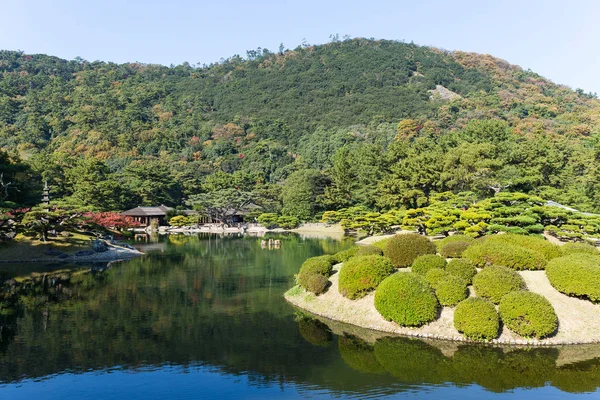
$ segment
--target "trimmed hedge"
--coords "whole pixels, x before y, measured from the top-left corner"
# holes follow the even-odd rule
[[[405,273],[397,273],[388,277],[382,281],[375,293],[375,307],[380,314],[387,320],[391,320],[402,326],[421,326],[434,320],[437,316],[439,307],[439,303],[432,290],[423,277],[411,272]]]
[[[547,261],[542,254],[526,248],[518,246],[486,239],[469,247],[464,251],[463,256],[473,262],[474,266],[482,268],[491,265],[500,265],[517,270],[535,270],[544,269],[547,263]]]
[[[378,247],[384,251],[387,246],[388,241],[389,243],[389,238],[386,238],[373,243],[372,242],[372,246]]]
[[[582,253],[600,256],[600,251],[594,246],[587,243],[569,242],[560,247],[563,256],[564,255],[577,254]]]
[[[417,257],[411,265],[411,272],[417,273],[421,275],[425,275],[430,270],[436,268],[444,269],[446,266],[446,260],[439,255],[431,254],[428,254]]]
[[[473,340],[491,340],[498,337],[499,329],[500,325],[499,321],[499,317],[494,304],[487,300],[482,298],[468,298],[457,305],[454,312],[454,325],[456,329],[466,337]]]
[[[318,274],[312,274],[307,277],[306,282],[306,289],[311,292],[317,295],[321,294],[326,291],[327,287],[328,287],[329,283],[328,277]]]
[[[449,274],[457,276],[463,279],[470,285],[474,276],[476,275],[477,271],[475,267],[471,261],[467,259],[457,258],[458,259],[453,259],[446,265],[446,270]]]
[[[354,246],[350,248],[336,253],[332,256],[335,264],[344,262],[351,258],[355,256],[359,249],[359,246]]]
[[[536,293],[525,291],[515,291],[504,296],[501,301],[498,310],[504,324],[512,331],[522,336],[527,337],[543,338],[553,333],[557,329],[558,321],[556,314],[550,302],[544,297]]]
[[[356,256],[360,256],[375,255],[383,256],[383,251],[381,248],[374,246],[369,245],[367,246],[360,246],[356,254]]]
[[[503,296],[513,291],[518,291],[525,288],[525,283],[520,275],[516,272],[508,268],[500,266],[490,266],[477,273],[473,278],[473,287],[477,296],[486,298],[496,304],[500,302]]]
[[[434,288],[440,280],[446,279],[446,278],[451,275],[444,269],[438,268],[433,268],[428,271],[425,275],[425,279],[433,289]]]
[[[384,251],[384,255],[389,258],[394,266],[398,268],[410,266],[418,256],[428,254],[436,254],[436,247],[429,239],[421,235],[412,233],[410,234],[402,234],[393,236],[388,240]]]
[[[445,245],[440,249],[440,253],[443,257],[448,258],[460,258],[466,249],[473,244],[469,242],[453,242]]]
[[[439,252],[446,245],[452,243],[466,243],[473,244],[475,241],[475,239],[469,236],[461,234],[454,234],[456,235],[451,235],[440,240],[435,241],[434,244],[435,243]]]
[[[506,234],[494,235],[486,237],[486,241],[490,241],[498,243],[514,245],[534,251],[541,254],[546,260],[550,260],[561,255],[561,251],[560,247],[551,243],[542,237],[513,234]]]
[[[339,292],[344,296],[351,299],[356,299],[364,297],[367,293],[373,290],[387,277],[395,271],[395,269],[388,258],[378,255],[367,255],[365,256],[357,256],[350,259],[344,263],[339,273]]]
[[[440,304],[443,306],[454,306],[468,297],[467,282],[461,278],[453,275],[449,275],[444,279],[439,280],[434,287],[436,295]]]
[[[315,278],[314,275],[320,275],[327,278],[332,274],[332,266],[334,262],[334,258],[329,255],[324,255],[326,256],[313,257],[306,260],[302,265],[298,274],[297,279],[298,284],[305,289],[310,291],[319,289],[323,280],[320,278]],[[319,293],[312,291],[316,294],[322,293],[322,290]]]
[[[600,256],[583,253],[577,253],[565,256],[550,261],[546,269],[546,274],[552,286],[562,293],[571,296],[583,297],[595,302],[600,302]]]

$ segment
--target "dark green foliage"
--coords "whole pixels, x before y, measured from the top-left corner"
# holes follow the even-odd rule
[[[312,345],[322,347],[328,347],[333,338],[333,336],[328,326],[320,321],[307,315],[301,315],[296,318],[301,336]]]
[[[598,256],[600,253],[596,247],[587,243],[568,242],[570,243],[566,243],[560,247],[561,252],[563,255],[567,255],[581,253],[589,254]]]
[[[332,256],[335,264],[344,262],[352,257],[354,257],[360,248],[359,246],[354,246],[348,249],[344,250],[343,250],[337,253]]]
[[[411,271],[418,274],[422,275],[426,275],[429,270],[436,268],[444,269],[446,266],[446,260],[442,257],[438,255],[432,254],[425,254],[427,255],[418,256],[414,261],[411,266]]]
[[[324,281],[320,278],[315,278],[314,275],[319,275],[327,278],[331,275],[333,262],[334,262],[333,257],[329,255],[324,255],[326,256],[313,257],[306,260],[301,267],[297,277],[298,284],[307,290],[311,291],[313,289],[319,290],[319,293],[313,292],[317,294],[321,293],[324,288],[323,283]]]
[[[463,253],[472,243],[468,242],[460,241],[456,241],[458,242],[454,242],[446,244],[440,249],[440,253],[443,257],[448,258],[457,258],[461,257]]]
[[[490,266],[477,273],[473,278],[473,287],[477,296],[488,299],[497,305],[505,295],[513,291],[518,291],[525,288],[525,283],[520,275],[515,271],[505,267],[499,266]]]
[[[438,268],[435,268],[428,270],[426,274],[425,275],[425,279],[429,284],[432,288],[435,288],[438,282],[441,280],[448,278],[451,275],[444,269]]]
[[[385,319],[393,321],[402,326],[421,326],[434,320],[437,316],[439,305],[438,301],[430,287],[423,277],[414,273],[408,272],[406,273],[396,273],[383,280],[375,292],[375,307],[378,311]]]
[[[392,263],[396,268],[407,267],[411,266],[415,259],[419,256],[427,254],[435,254],[436,250],[435,245],[426,237],[416,234],[400,234],[392,237],[387,241],[384,251],[384,255],[391,259]]]
[[[463,257],[473,262],[475,266],[481,268],[491,265],[499,265],[518,270],[534,270],[543,269],[547,263],[547,261],[542,254],[526,248],[506,243],[501,243],[494,240],[490,241],[486,240],[474,244],[464,251]]]
[[[356,256],[377,255],[383,256],[383,250],[378,247],[374,246],[361,246],[358,250],[356,254]]]
[[[527,337],[543,338],[553,333],[557,329],[558,321],[556,314],[550,302],[544,297],[536,293],[525,291],[514,291],[504,296],[500,302],[498,310],[504,325],[514,332],[522,336]]]
[[[477,271],[475,267],[472,262],[467,259],[458,258],[452,260],[448,263],[446,267],[446,271],[451,274],[457,276],[461,278],[469,284],[472,282],[472,278],[476,275]]]
[[[338,338],[338,345],[341,357],[348,366],[355,370],[363,373],[378,374],[384,373],[385,369],[380,365],[376,358],[373,345],[371,345],[356,337],[350,336],[343,336]]]
[[[345,261],[339,273],[339,290],[342,295],[351,299],[357,299],[363,297],[369,292],[373,290],[387,277],[395,271],[394,267],[388,259],[380,255],[369,255],[361,256],[357,256]]]
[[[299,222],[298,218],[291,216],[280,216],[277,220],[277,225],[282,228],[285,229],[292,229],[296,228],[299,224]]]
[[[584,253],[576,253],[561,257],[551,260],[546,269],[546,273],[550,282],[554,288],[567,295],[586,298],[594,302],[600,302],[600,255],[595,255]]]
[[[466,337],[473,340],[491,340],[497,338],[499,331],[499,318],[494,304],[487,300],[480,298],[468,298],[457,305],[454,311],[454,325],[456,329]]]
[[[454,306],[468,297],[467,282],[458,276],[450,275],[445,278],[437,281],[434,287],[435,293],[441,306]]]

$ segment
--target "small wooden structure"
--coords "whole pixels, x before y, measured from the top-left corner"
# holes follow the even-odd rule
[[[128,216],[132,217],[135,221],[139,222],[141,227],[145,227],[150,226],[153,220],[155,220],[158,226],[167,225],[166,214],[174,209],[173,208],[163,205],[156,207],[137,207],[126,211],[121,213],[121,215]]]

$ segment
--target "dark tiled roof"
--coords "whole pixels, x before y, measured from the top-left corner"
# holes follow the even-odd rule
[[[172,208],[163,205],[156,207],[138,207],[126,211],[121,213],[121,215],[140,217],[148,216],[149,217],[156,217],[165,216],[168,211],[172,209]]]

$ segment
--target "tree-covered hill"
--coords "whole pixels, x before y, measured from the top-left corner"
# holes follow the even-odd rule
[[[252,193],[267,210],[308,218],[322,210],[357,205],[380,209],[426,204],[432,192],[472,190],[484,197],[498,189],[532,192],[588,210],[600,210],[597,136],[600,132],[600,102],[592,95],[557,85],[534,73],[487,55],[453,52],[387,40],[348,39],[317,46],[306,45],[276,52],[260,49],[207,66],[166,66],[61,60],[55,57],[0,51],[0,147],[5,152],[0,159],[4,185],[13,182],[0,200],[21,203],[36,202],[42,180],[49,180],[54,196],[103,209],[121,209],[140,204],[182,205],[199,194],[233,189]]]

